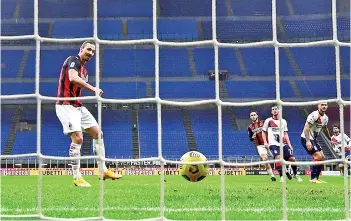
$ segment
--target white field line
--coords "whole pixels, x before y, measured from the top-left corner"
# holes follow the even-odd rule
[[[339,213],[344,211],[344,209],[336,208],[287,208],[287,212],[292,212],[307,213],[312,212],[335,213]],[[281,212],[283,209],[271,208],[226,208],[226,212],[249,212],[258,213],[277,212]],[[67,212],[82,212],[87,211],[98,212],[100,208],[85,208],[63,207],[50,207],[48,208],[42,208],[42,212],[66,211]],[[142,208],[134,207],[104,207],[104,211],[140,211],[159,212],[161,208],[157,207],[146,207]],[[165,208],[165,212],[220,212],[222,208]],[[0,213],[13,212],[20,213],[33,212],[37,212],[39,208],[0,208]]]

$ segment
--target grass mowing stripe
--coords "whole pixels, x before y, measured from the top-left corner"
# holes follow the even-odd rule
[[[287,208],[288,211],[293,212],[307,213],[312,212],[327,212],[332,213],[345,211],[337,208]],[[226,211],[231,212],[253,212],[257,213],[272,212],[277,212],[282,211],[281,209],[269,208],[226,208]],[[160,207],[147,207],[143,208],[123,207],[106,207],[103,211],[153,211],[157,212],[160,211]],[[221,208],[166,208],[165,211],[170,212],[196,212],[217,211],[221,211]],[[99,211],[99,208],[80,208],[58,207],[54,207],[50,208],[43,208],[42,211],[66,211],[70,212],[85,211]],[[28,208],[24,209],[20,208],[1,208],[0,211],[3,212],[34,212],[38,211],[38,208]]]

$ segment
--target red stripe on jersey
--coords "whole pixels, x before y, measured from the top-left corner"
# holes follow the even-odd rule
[[[261,120],[261,121],[253,123],[249,125],[249,129],[253,132],[254,130],[258,130],[256,131],[255,144],[258,145],[264,145],[264,140],[262,134],[263,133],[265,132],[262,129],[264,123],[265,122]]]
[[[58,90],[57,93],[57,97],[62,98],[80,97],[81,95],[81,88],[74,84],[69,80],[69,68],[66,64],[61,70],[59,80]],[[72,106],[78,107],[82,106],[82,103],[78,100],[67,100],[59,101],[59,100],[55,103],[57,104],[74,105]],[[82,71],[86,72],[84,65],[81,66],[81,71],[77,74],[81,77],[81,73],[80,72]]]

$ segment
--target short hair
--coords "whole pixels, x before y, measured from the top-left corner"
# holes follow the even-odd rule
[[[91,44],[95,46],[95,42],[92,40],[87,40],[83,42],[81,46],[81,48],[84,48],[87,44]]]
[[[332,128],[337,127],[339,130],[340,128],[339,124],[334,124],[333,123]]]

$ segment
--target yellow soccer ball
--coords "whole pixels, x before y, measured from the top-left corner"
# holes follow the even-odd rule
[[[203,180],[208,174],[208,165],[206,164],[196,164],[192,165],[190,164],[180,164],[179,167],[179,171],[181,176],[187,180],[191,182],[197,182]],[[195,151],[191,151],[186,153],[181,157],[180,161],[183,162],[198,162],[207,161],[207,159],[202,153]]]

